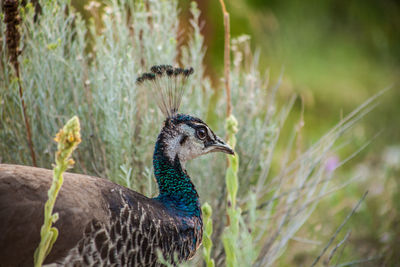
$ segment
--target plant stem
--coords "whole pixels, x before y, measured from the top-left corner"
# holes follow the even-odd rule
[[[73,166],[74,162],[70,157],[73,152],[81,141],[80,134],[80,126],[79,119],[75,116],[66,123],[64,127],[60,130],[56,136],[55,141],[58,142],[58,150],[56,153],[56,165],[53,170],[53,180],[50,188],[48,192],[48,199],[45,204],[44,211],[44,222],[41,228],[41,233],[40,231],[41,238],[40,242],[34,254],[34,267],[41,267],[46,257],[50,252],[58,236],[58,230],[51,225],[58,220],[58,213],[53,214],[53,209],[59,192],[63,183],[63,174],[68,168]]]
[[[19,66],[18,57],[20,53],[19,48],[20,37],[21,37],[18,27],[21,20],[19,16],[19,0],[6,0],[4,4],[4,8],[5,12],[4,21],[7,25],[6,30],[6,42],[8,50],[10,61],[13,67],[18,81],[19,93],[19,97],[22,109],[23,119],[25,123],[26,132],[27,136],[28,144],[30,150],[32,161],[33,166],[37,166],[35,153],[33,145],[32,138],[31,130],[26,110],[25,102],[23,96],[23,89],[21,83],[20,70]]]
[[[232,113],[231,102],[230,79],[230,21],[229,14],[226,9],[225,4],[223,0],[219,0],[222,8],[224,19],[224,30],[225,34],[224,47],[224,67],[225,85],[227,101],[226,115],[227,119],[231,114]]]
[[[16,69],[17,80],[18,79],[19,92],[19,96],[22,108],[23,113],[23,117],[25,124],[26,132],[27,136],[28,144],[30,150],[32,161],[33,166],[36,167],[37,167],[36,157],[33,144],[31,130],[29,121],[28,117],[26,113],[26,107],[25,102],[23,96],[23,91],[20,79],[19,68]]]
[[[203,242],[203,254],[205,262],[207,267],[212,267],[216,266],[214,261],[211,257],[211,251],[213,244],[211,236],[213,231],[212,214],[212,208],[207,202],[202,205],[202,210],[204,223]]]

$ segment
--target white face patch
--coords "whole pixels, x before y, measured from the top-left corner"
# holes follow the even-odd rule
[[[208,152],[204,147],[204,143],[196,137],[195,129],[183,123],[178,126],[178,133],[170,138],[166,141],[167,149],[166,148],[167,155],[172,162],[175,158],[177,154],[182,165],[187,161],[195,158]],[[185,136],[185,140],[181,145],[181,140]]]

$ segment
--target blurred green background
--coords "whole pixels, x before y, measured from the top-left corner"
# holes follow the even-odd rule
[[[382,100],[382,104],[369,115],[359,134],[367,138],[380,130],[384,131],[372,146],[377,149],[387,144],[399,143],[400,137],[400,89],[398,85],[400,78],[400,3],[393,1],[332,1],[303,1],[289,0],[283,1],[251,0],[226,1],[227,8],[230,13],[232,39],[244,34],[250,35],[253,48],[261,51],[261,69],[270,68],[273,77],[277,78],[284,67],[283,84],[280,91],[281,94],[297,93],[303,98],[305,106],[306,135],[311,141],[318,137],[338,121],[342,115],[346,114],[373,94],[387,87],[393,86]],[[206,62],[210,75],[216,79],[222,77],[224,39],[222,18],[219,1],[202,0],[197,2],[203,13],[202,17],[205,23],[203,31],[207,47]],[[182,9],[187,10],[188,1],[182,3]]]

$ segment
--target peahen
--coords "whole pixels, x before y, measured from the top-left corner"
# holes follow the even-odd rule
[[[137,79],[137,84],[149,86],[155,93],[159,107],[166,117],[164,124],[156,141],[153,159],[154,171],[160,194],[154,198],[150,198],[105,179],[70,173],[64,174],[64,183],[56,203],[55,212],[59,212],[59,220],[55,225],[59,230],[60,234],[45,263],[54,266],[161,266],[159,256],[174,265],[187,260],[194,256],[202,240],[202,217],[198,193],[184,167],[186,161],[208,153],[218,151],[234,155],[233,150],[222,140],[201,120],[193,116],[177,113],[187,79],[193,73],[193,69],[174,68],[168,65],[153,66],[150,73],[145,73]],[[0,164],[0,266],[32,266],[34,251],[38,244],[40,228],[43,221],[43,208],[53,173],[49,170],[24,166]]]

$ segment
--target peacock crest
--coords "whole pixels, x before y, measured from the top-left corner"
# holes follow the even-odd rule
[[[174,68],[172,65],[156,65],[151,67],[150,72],[144,73],[138,77],[136,83],[141,86],[145,86],[150,89],[156,98],[157,105],[166,117],[170,118],[177,114],[181,103],[183,94],[187,86],[187,83],[190,76],[195,70],[191,67],[186,69],[178,67]]]

